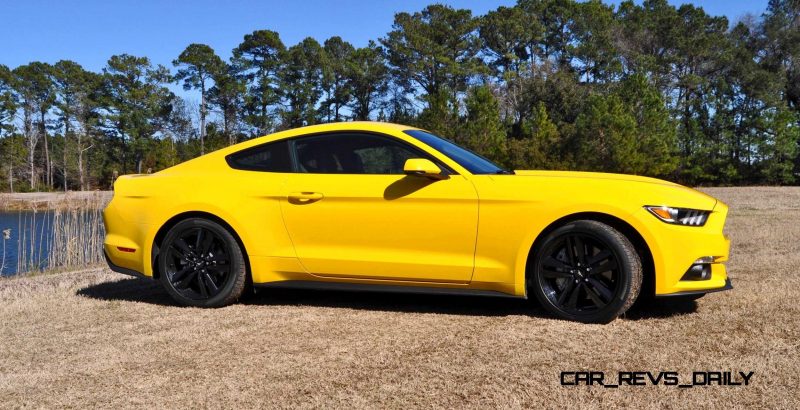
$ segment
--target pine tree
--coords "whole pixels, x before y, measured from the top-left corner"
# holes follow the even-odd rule
[[[232,64],[237,72],[247,83],[248,90],[245,101],[247,112],[244,118],[246,123],[252,126],[256,135],[263,135],[269,132],[274,126],[272,109],[279,103],[282,94],[278,84],[277,74],[281,64],[281,55],[285,51],[285,47],[278,33],[270,30],[257,30],[252,33],[245,35],[242,43],[233,50]]]
[[[461,128],[464,134],[458,138],[465,146],[477,152],[498,163],[507,163],[506,131],[500,116],[499,104],[488,84],[471,88],[464,102],[467,111],[466,122]]]
[[[208,93],[211,80],[226,68],[224,63],[216,54],[212,48],[204,44],[190,44],[179,56],[176,60],[173,61],[173,65],[180,67],[175,77],[175,81],[183,81],[183,86],[184,90],[199,89],[201,100],[200,107],[200,151],[201,155],[205,153],[204,144],[206,129],[206,124]]]

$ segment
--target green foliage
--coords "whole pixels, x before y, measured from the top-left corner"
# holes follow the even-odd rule
[[[509,154],[511,167],[519,169],[565,169],[569,167],[571,159],[565,151],[564,141],[556,125],[550,118],[544,103],[539,103],[532,114],[523,124],[520,138],[509,139]]]
[[[484,85],[470,89],[465,104],[467,113],[465,123],[460,128],[464,132],[457,140],[473,151],[479,152],[486,157],[499,163],[507,163],[507,145],[506,131],[499,114],[499,104],[490,87]]]
[[[11,69],[0,67],[0,190],[18,190],[108,188],[116,174],[156,171],[209,151],[277,130],[322,122],[373,119],[416,125],[454,140],[510,168],[567,169],[632,173],[665,178],[688,184],[797,184],[800,173],[800,6],[797,0],[771,0],[762,17],[747,16],[731,28],[726,18],[708,15],[702,8],[689,4],[675,6],[666,0],[624,1],[615,6],[598,0],[519,0],[515,5],[499,7],[480,17],[469,11],[435,3],[416,12],[396,13],[391,32],[359,49],[336,35],[321,42],[309,37],[287,48],[276,31],[258,30],[244,36],[226,63],[206,44],[190,44],[173,62],[175,73],[144,58],[123,54],[111,57],[102,73],[90,73],[73,61],[60,61],[53,66],[38,61]],[[166,86],[176,81],[200,93],[199,104],[175,96]]]
[[[118,139],[117,150],[111,150],[111,161],[119,166],[119,172],[124,173],[134,172],[141,173],[155,165],[152,142],[165,127],[166,120],[172,109],[172,94],[163,84],[172,80],[168,70],[162,66],[152,66],[148,58],[122,54],[111,57],[104,71],[106,75],[106,98],[105,103],[109,111],[104,126],[109,134]]]
[[[440,4],[433,4],[416,13],[399,13],[395,15],[393,30],[380,40],[386,48],[388,60],[394,68],[394,75],[398,84],[410,90],[418,87],[424,90],[426,94],[435,96],[447,87],[451,93],[465,90],[470,77],[482,70],[483,63],[478,56],[480,49],[480,42],[475,33],[479,21],[473,18],[470,10],[456,9]]]
[[[201,155],[204,153],[204,140],[206,129],[206,125],[208,90],[207,85],[213,77],[226,70],[224,62],[217,56],[212,48],[203,44],[190,44],[180,55],[177,59],[173,61],[173,65],[180,67],[177,73],[174,77],[176,81],[183,81],[183,86],[185,90],[196,89],[200,91],[201,98],[200,113],[200,133]]]
[[[350,107],[355,120],[368,120],[376,105],[376,101],[388,91],[389,72],[382,48],[371,40],[367,47],[354,49],[346,62],[346,79],[352,98]]]
[[[180,67],[175,76],[175,81],[183,81],[183,86],[185,90],[200,89],[203,93],[206,88],[206,84],[216,75],[225,69],[224,62],[219,58],[211,47],[203,44],[190,44],[179,56],[176,60],[173,61],[173,65]]]
[[[326,121],[342,121],[341,109],[347,105],[352,97],[352,93],[351,84],[347,81],[348,77],[349,64],[355,50],[353,46],[336,35],[336,37],[332,37],[325,41],[323,49],[322,67],[323,75],[322,85],[328,97],[321,104],[321,110]]]
[[[258,30],[245,36],[243,42],[233,50],[232,63],[238,73],[248,84],[248,91],[245,96],[245,112],[244,119],[247,124],[254,128],[256,134],[266,134],[273,126],[273,107],[280,102],[281,93],[277,83],[277,77],[285,47],[278,33],[268,30]]]
[[[215,108],[222,123],[222,133],[229,145],[236,143],[241,137],[239,122],[244,110],[244,103],[246,98],[247,88],[246,81],[240,77],[236,75],[234,66],[226,66],[225,68],[215,73],[212,78],[215,85],[209,90],[208,100],[211,106]]]
[[[318,42],[309,36],[298,44],[287,49],[281,58],[285,68],[279,72],[278,81],[286,102],[286,108],[282,110],[283,126],[290,128],[318,123],[317,105],[322,93],[323,66],[325,62],[324,51]]]
[[[17,108],[13,85],[13,77],[10,69],[6,66],[0,64],[0,137],[2,137],[6,134],[13,132],[14,128],[13,124],[14,116]]]
[[[577,150],[578,167],[585,170],[606,171],[616,171],[626,173],[638,173],[648,158],[637,151],[636,134],[636,124],[619,97],[615,95],[606,96],[592,95],[587,102],[586,110],[578,117],[576,124],[576,139],[575,143]]]
[[[675,171],[677,164],[677,159],[675,151],[676,129],[660,94],[648,81],[644,75],[634,75],[621,82],[616,93],[625,107],[628,115],[633,118],[635,126],[634,135],[634,143],[636,154],[644,156],[642,161],[631,165],[630,169],[632,173],[664,177],[670,176]]]
[[[417,125],[435,134],[451,139],[455,139],[460,121],[459,115],[460,107],[460,103],[450,90],[446,89],[441,89],[433,94],[428,94],[422,97],[426,103],[426,107],[420,113],[417,119]]]
[[[764,124],[770,128],[764,130],[766,136],[761,142],[759,153],[765,157],[761,167],[761,173],[763,180],[770,183],[789,184],[796,182],[796,177],[794,173],[795,166],[794,162],[798,154],[798,144],[800,144],[800,118],[797,113],[784,108],[764,113]]]

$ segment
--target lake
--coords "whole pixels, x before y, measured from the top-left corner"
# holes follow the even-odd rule
[[[90,209],[74,209],[72,210],[34,211],[0,211],[0,267],[0,276],[9,276],[24,272],[71,266],[79,267],[103,262],[102,249],[102,241],[104,234],[101,211]]]

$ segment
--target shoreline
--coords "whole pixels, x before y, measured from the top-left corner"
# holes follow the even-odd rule
[[[113,191],[68,191],[66,192],[41,192],[19,193],[0,193],[0,212],[7,211],[35,211],[58,210],[83,209],[95,209],[99,210],[103,209],[110,200],[113,194]]]

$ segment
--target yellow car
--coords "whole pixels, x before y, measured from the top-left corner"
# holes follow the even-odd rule
[[[706,194],[666,181],[630,175],[551,171],[507,171],[486,159],[424,130],[388,123],[352,122],[320,125],[284,131],[231,146],[151,175],[125,175],[115,182],[113,199],[103,213],[106,231],[104,249],[109,266],[115,271],[158,279],[177,302],[190,306],[217,307],[235,302],[249,286],[264,287],[305,286],[534,297],[557,318],[604,324],[624,313],[640,295],[691,297],[730,288],[723,262],[727,260],[730,241],[722,234],[728,206]]]

